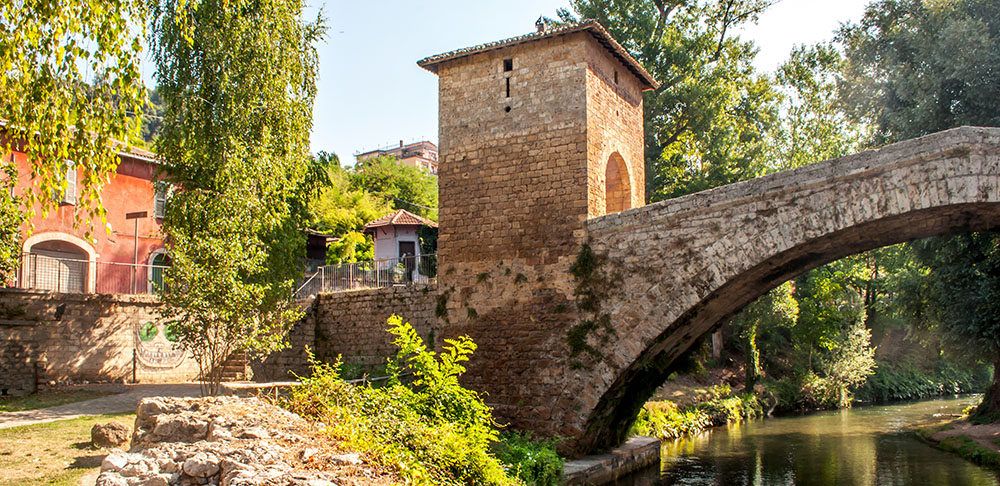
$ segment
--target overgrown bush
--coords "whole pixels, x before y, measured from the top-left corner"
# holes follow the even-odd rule
[[[965,393],[981,391],[989,384],[991,379],[988,367],[982,367],[976,370],[960,369],[948,366],[931,371],[926,371],[912,365],[895,365],[887,363],[879,363],[875,373],[856,391],[856,396],[859,400],[873,402],[884,402],[892,400],[909,400],[949,394]]]
[[[740,422],[763,415],[762,405],[754,394],[732,395],[728,385],[713,388],[712,393],[715,397],[709,401],[681,409],[672,401],[652,401],[645,404],[631,430],[632,435],[645,435],[667,440],[699,433],[710,427]]]
[[[286,404],[290,410],[328,424],[328,433],[357,450],[364,452],[381,465],[395,470],[414,485],[502,485],[521,484],[521,480],[511,476],[489,450],[490,444],[499,438],[489,409],[475,392],[462,387],[457,379],[466,369],[460,364],[468,359],[477,347],[467,336],[449,341],[440,354],[428,350],[413,328],[395,315],[388,320],[391,334],[396,335],[395,344],[400,348],[396,361],[390,363],[389,370],[393,378],[386,386],[377,388],[347,384],[341,379],[338,362],[332,365],[313,361],[312,375],[302,380],[303,386],[296,388]],[[403,366],[414,375],[412,382],[405,385],[397,379]]]
[[[493,448],[497,458],[504,463],[508,473],[519,478],[529,485],[536,486],[555,486],[559,484],[562,477],[564,459],[557,454],[555,448],[555,440],[534,440],[531,433],[506,432],[501,434],[499,442],[495,443]]]

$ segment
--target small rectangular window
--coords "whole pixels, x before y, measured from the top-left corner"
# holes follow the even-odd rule
[[[509,72],[513,70],[513,64],[512,59],[507,59],[503,60],[503,68],[504,72]]]

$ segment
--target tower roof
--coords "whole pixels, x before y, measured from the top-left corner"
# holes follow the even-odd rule
[[[581,32],[588,32],[601,44],[625,65],[644,85],[644,89],[654,89],[658,87],[658,83],[604,28],[600,23],[592,19],[586,19],[579,22],[566,24],[542,31],[456,50],[432,56],[416,61],[420,67],[437,74],[439,64],[455,59],[539,40]]]

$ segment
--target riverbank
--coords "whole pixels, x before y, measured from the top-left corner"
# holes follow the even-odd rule
[[[959,413],[977,399],[973,397],[958,397],[781,416],[713,429],[708,432],[679,440],[663,442],[663,463],[659,472],[652,477],[647,474],[633,482],[619,481],[618,486],[661,484],[808,484],[816,486],[851,484],[906,484],[912,486],[937,486],[943,484],[960,484],[966,486],[1000,486],[995,471],[972,463],[952,454],[924,444],[913,433],[913,425],[935,423],[935,415]]]
[[[926,442],[941,449],[958,455],[965,459],[980,465],[1000,470],[1000,424],[995,423],[977,425],[970,422],[967,417],[956,418],[953,417],[939,424],[922,427],[917,430],[917,435]]]

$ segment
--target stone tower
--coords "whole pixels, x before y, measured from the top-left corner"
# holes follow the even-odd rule
[[[439,312],[446,335],[469,334],[480,347],[469,366],[469,385],[484,392],[502,421],[556,435],[573,436],[575,431],[552,429],[559,424],[579,423],[566,417],[569,401],[552,395],[553,390],[569,390],[562,386],[572,372],[567,332],[578,319],[571,268],[586,241],[586,219],[644,205],[643,91],[657,87],[654,79],[595,21],[590,20],[429,57],[417,64],[439,76]]]

